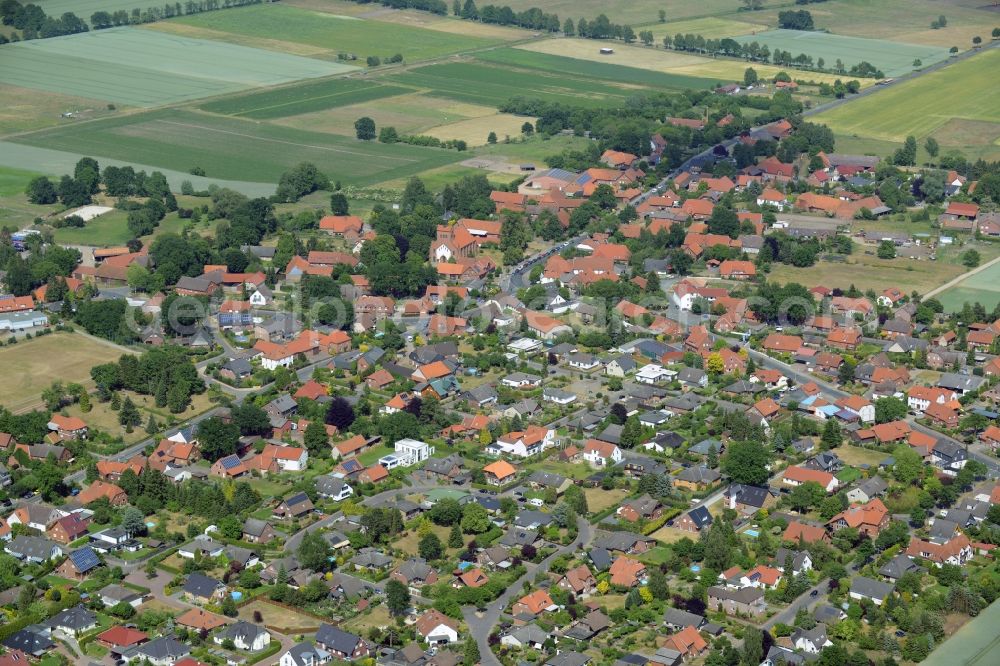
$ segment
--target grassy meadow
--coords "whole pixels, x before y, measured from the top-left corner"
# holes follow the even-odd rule
[[[332,79],[319,81],[306,82],[264,91],[248,93],[204,103],[198,108],[213,113],[237,116],[259,120],[265,120],[303,114],[378,100],[410,92],[407,88],[382,84],[376,81],[364,81],[352,79]]]

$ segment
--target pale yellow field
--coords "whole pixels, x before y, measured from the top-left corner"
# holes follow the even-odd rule
[[[329,49],[304,43],[300,43],[242,35],[234,32],[226,32],[169,21],[160,21],[142,26],[143,29],[149,29],[185,37],[210,40],[234,44],[254,48],[261,48],[299,56],[312,57],[329,54]]]
[[[375,121],[377,129],[387,126],[395,127],[400,134],[429,133],[425,130],[448,124],[497,114],[492,107],[428,97],[421,94],[410,94],[278,119],[273,122],[295,128],[353,136],[355,132],[354,123],[358,117],[369,116]],[[481,142],[485,143],[485,134]]]
[[[757,63],[752,64],[730,59],[715,59],[671,50],[614,44],[614,54],[602,55],[592,40],[570,39],[544,40],[516,46],[520,49],[596,62],[609,63],[660,72],[717,79],[721,81],[742,81],[746,67],[752,66],[762,79],[773,78],[779,71],[786,71],[793,79],[832,83],[839,78],[843,80],[843,76],[792,69]],[[871,80],[863,80],[862,85],[871,85]]]
[[[813,81],[817,83],[825,82],[831,84],[838,79],[845,81],[851,78],[841,75],[799,70],[755,63],[746,63],[735,60],[711,59],[704,58],[701,63],[662,70],[672,73],[703,77],[716,78],[721,80],[742,81],[745,70],[748,66],[753,68],[761,79],[771,80],[777,73],[783,71],[796,80]],[[859,79],[862,89],[874,84],[874,79]]]
[[[593,40],[566,38],[544,40],[515,47],[531,51],[597,62],[614,64],[671,73],[677,67],[712,62],[707,58],[675,51],[623,45],[617,42],[613,44],[614,54],[602,55],[599,50],[603,44]]]
[[[444,140],[456,139],[465,141],[471,146],[486,145],[489,132],[494,131],[499,138],[509,135],[514,136],[521,134],[521,128],[525,122],[535,122],[535,118],[500,113],[494,115],[468,119],[432,128],[423,133]]]
[[[689,20],[650,24],[641,28],[653,32],[657,42],[661,44],[663,35],[689,34],[700,35],[708,39],[718,39],[764,31],[770,29],[767,25],[717,17],[705,17]]]

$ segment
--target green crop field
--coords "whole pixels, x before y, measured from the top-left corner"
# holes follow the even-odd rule
[[[945,310],[950,312],[960,310],[966,302],[973,303],[979,301],[989,311],[1000,302],[1000,263],[991,266],[967,278],[954,287],[947,290],[937,296],[938,300],[945,306]]]
[[[629,97],[640,91],[615,85],[609,82],[576,78],[556,73],[518,71],[489,65],[485,63],[445,63],[422,67],[386,77],[391,81],[404,85],[425,89],[432,95],[467,102],[496,106],[516,96],[539,98],[549,101],[594,107],[611,106],[621,104]]]
[[[335,79],[322,81],[306,82],[273,90],[251,93],[206,103],[199,106],[202,110],[225,115],[232,115],[261,120],[298,115],[366,102],[408,93],[410,89],[368,81]]]
[[[898,76],[913,70],[913,62],[919,59],[924,66],[947,59],[949,54],[945,48],[847,36],[818,32],[791,30],[775,30],[766,32],[734,37],[736,41],[742,43],[758,42],[769,47],[772,51],[779,49],[790,52],[794,56],[801,54],[811,56],[816,60],[823,57],[827,67],[832,67],[839,58],[847,68],[864,61],[869,62],[888,76]]]
[[[339,52],[353,53],[363,60],[368,56],[387,57],[398,53],[410,62],[486,47],[503,41],[446,33],[409,26],[354,18],[305,10],[277,4],[267,4],[194,15],[177,19],[172,22],[260,39],[310,45],[327,50],[334,56]]]
[[[1000,14],[996,5],[990,0],[827,0],[804,8],[811,13],[816,27],[836,34],[949,48],[955,46],[964,49],[971,46],[972,37],[977,35],[988,41],[993,27],[1000,25]],[[731,18],[774,27],[778,22],[778,13],[786,9],[789,3],[770,3],[772,7],[763,11],[733,13]],[[945,28],[933,29],[929,25],[942,15],[946,16],[947,22]]]
[[[24,41],[0,46],[0,82],[14,85],[123,104],[146,107],[194,99],[261,86],[275,85],[305,78],[314,78],[343,72],[352,69],[345,65],[228,44],[192,39],[125,27],[41,40]]]
[[[4,197],[22,193],[29,182],[41,173],[6,167],[0,167],[0,196]]]
[[[1000,135],[1000,86],[996,86],[996,74],[1000,61],[1000,52],[991,49],[978,55],[817,115],[812,120],[829,126],[837,133],[879,140],[902,142],[908,134],[920,139],[933,135],[946,146],[981,143],[992,144]],[[965,121],[965,130],[973,130],[980,140],[966,132],[960,133],[954,119]]]
[[[211,116],[182,110],[164,110],[90,123],[86,132],[71,128],[45,130],[16,138],[19,143],[119,160],[126,160],[182,171],[198,166],[204,169],[209,179],[216,178],[275,183],[284,171],[301,162],[312,162],[332,179],[349,184],[366,185],[415,173],[461,160],[468,155],[455,151],[398,144],[384,144],[225,117]]]
[[[614,64],[597,62],[515,48],[503,48],[483,52],[476,56],[479,60],[522,68],[533,69],[587,79],[602,79],[614,82],[658,88],[684,89],[689,88],[711,88],[717,84],[717,80],[713,79],[672,74]]]
[[[125,10],[130,11],[135,8],[144,9],[157,4],[146,0],[34,0],[34,4],[39,5],[48,15],[58,16],[65,12],[73,12],[78,16],[89,22],[92,14],[97,11],[113,12],[119,10]]]

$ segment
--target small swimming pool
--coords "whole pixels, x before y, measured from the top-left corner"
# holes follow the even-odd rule
[[[692,564],[690,567],[691,571],[696,573],[700,572],[701,566],[696,564]]]
[[[759,537],[759,530],[755,529],[747,529],[744,533],[749,536],[755,538]]]

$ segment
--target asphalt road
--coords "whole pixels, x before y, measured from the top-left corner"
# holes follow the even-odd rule
[[[594,528],[585,518],[577,517],[578,537],[574,542],[557,550],[537,565],[526,565],[527,572],[516,581],[497,599],[487,606],[485,612],[480,613],[471,607],[463,607],[463,616],[472,637],[476,640],[480,654],[480,664],[487,666],[502,666],[491,649],[488,639],[493,629],[499,622],[503,610],[517,597],[524,595],[523,586],[524,582],[533,580],[538,571],[547,572],[552,561],[561,555],[581,552],[589,546],[594,536]]]

